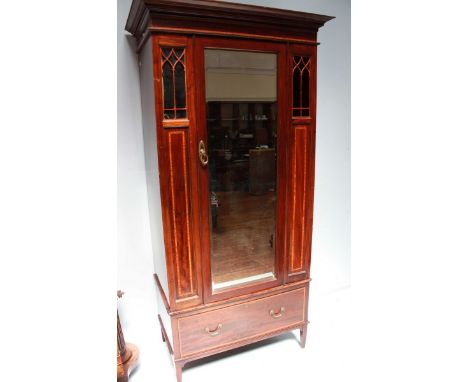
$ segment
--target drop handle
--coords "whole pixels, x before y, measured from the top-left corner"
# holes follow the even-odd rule
[[[281,307],[280,311],[277,313],[274,312],[274,310],[270,310],[270,312],[269,312],[271,317],[275,319],[279,318],[283,316],[285,312],[285,308],[283,307]]]
[[[207,328],[206,326],[205,331],[206,333],[213,337],[219,335],[220,331],[222,327],[222,324],[220,323],[215,330],[211,331],[208,326]]]
[[[205,144],[203,140],[200,140],[199,143],[198,147],[199,159],[202,165],[202,166],[206,166],[208,163],[208,155],[207,153]]]

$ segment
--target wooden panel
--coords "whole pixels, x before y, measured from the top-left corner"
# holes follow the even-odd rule
[[[292,326],[304,323],[306,319],[305,311],[306,303],[306,288],[301,288],[288,292],[208,312],[185,317],[178,320],[178,326],[181,357],[187,357],[199,352],[212,350],[220,347],[227,346],[240,342],[252,337],[260,336]]]
[[[173,255],[173,259],[175,263],[176,291],[177,300],[193,296],[195,291],[194,284],[194,262],[192,250],[191,228],[189,219],[190,217],[188,181],[187,162],[187,143],[186,132],[182,130],[168,132],[168,139],[169,167],[170,189],[170,209],[172,233]]]
[[[306,255],[304,252],[305,248],[306,212],[306,204],[308,191],[307,188],[307,180],[310,175],[307,170],[309,152],[308,141],[308,135],[307,126],[295,126],[294,131],[292,162],[292,185],[291,226],[290,235],[291,239],[290,246],[289,275],[305,271],[305,259]]]
[[[153,41],[154,83],[156,98],[157,135],[161,201],[163,220],[167,271],[169,280],[169,310],[172,311],[202,304],[202,283],[199,251],[196,241],[196,236],[192,233],[197,230],[196,207],[193,203],[197,190],[195,161],[189,159],[195,155],[195,135],[193,101],[193,77],[191,40],[185,37],[176,37],[154,36]],[[166,47],[184,47],[186,56],[187,118],[169,121],[171,126],[164,125],[161,67],[161,46]]]
[[[289,155],[289,165],[291,176],[288,181],[288,193],[289,203],[287,248],[288,246],[287,274],[286,276],[288,283],[309,277],[310,271],[313,215],[314,179],[315,167],[315,137],[316,105],[316,47],[291,44],[288,49],[288,57],[290,78],[288,91],[290,95],[289,100],[289,141],[288,145]],[[309,62],[310,78],[308,90],[309,105],[301,105],[310,109],[309,115],[293,116],[293,86],[292,81],[295,56],[307,57],[305,62]]]
[[[308,288],[311,279],[303,279],[298,281],[284,284],[274,287],[244,295],[238,296],[228,299],[205,304],[171,313],[171,316],[179,318],[193,315],[215,310],[218,309],[236,305],[249,301],[255,300],[268,297],[303,287]]]

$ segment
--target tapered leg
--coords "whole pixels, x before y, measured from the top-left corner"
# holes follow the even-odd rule
[[[165,342],[166,342],[163,330],[162,331],[162,327],[161,329],[162,341]]]
[[[301,330],[300,328],[300,340],[301,344],[300,344],[302,348],[305,348],[307,335],[307,326],[308,326],[307,324],[303,326]]]
[[[177,382],[182,382],[182,370],[184,365],[185,364],[176,362],[175,364],[176,372]]]

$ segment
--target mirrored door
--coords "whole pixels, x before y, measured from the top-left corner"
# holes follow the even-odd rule
[[[278,238],[278,196],[278,181],[280,155],[278,141],[279,128],[278,75],[279,52],[268,52],[205,46],[203,50],[204,92],[204,138],[201,149],[205,150],[207,162],[204,166],[206,187],[208,211],[205,227],[207,239],[203,255],[209,259],[209,284],[212,294],[246,290],[258,288],[266,283],[277,284],[281,278],[279,263]]]

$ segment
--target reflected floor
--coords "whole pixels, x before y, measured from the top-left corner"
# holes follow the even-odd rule
[[[237,191],[217,192],[219,203],[217,211],[217,223],[212,232],[212,267],[213,283],[227,286],[240,279],[255,278],[259,275],[274,273],[275,250],[274,235],[275,226],[276,196],[274,191],[263,195],[252,195],[246,192]]]

